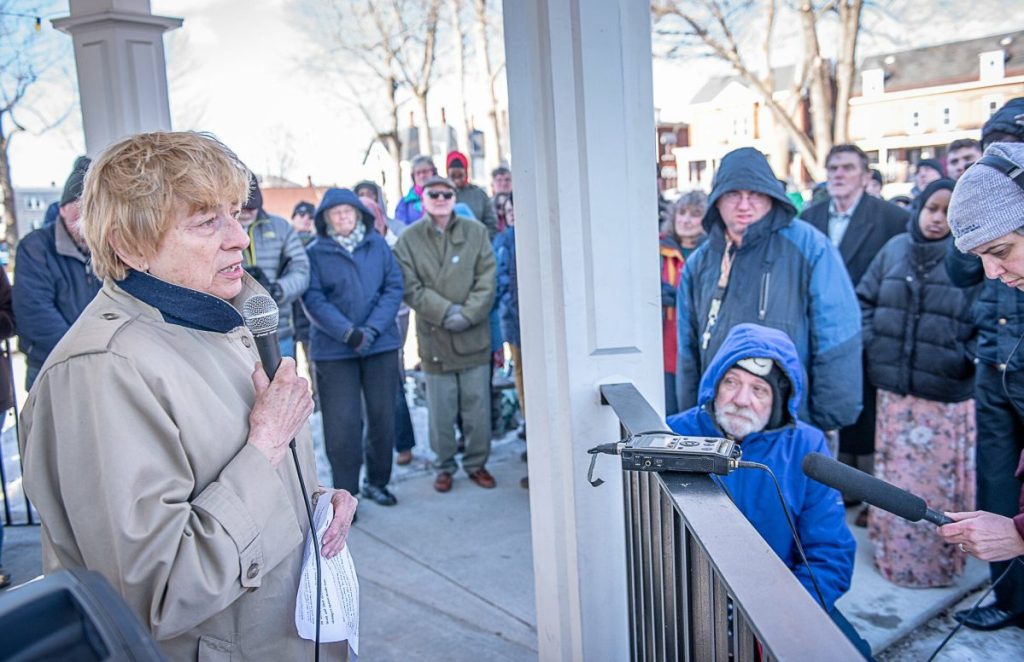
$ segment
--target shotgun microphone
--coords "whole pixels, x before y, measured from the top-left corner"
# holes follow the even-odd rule
[[[242,314],[245,324],[253,335],[262,365],[269,379],[273,380],[281,360],[281,355],[277,332],[279,320],[279,309],[277,304],[271,296],[261,294],[257,294],[250,297],[243,303]]]
[[[859,500],[913,522],[924,520],[940,526],[954,521],[938,512],[928,508],[924,500],[913,494],[863,472],[840,463],[831,458],[819,453],[809,453],[802,462],[803,473],[810,478],[840,491],[849,499]]]

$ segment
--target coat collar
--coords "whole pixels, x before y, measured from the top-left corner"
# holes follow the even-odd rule
[[[238,310],[229,302],[209,294],[172,284],[149,274],[129,269],[128,276],[116,283],[120,288],[144,303],[158,310],[165,322],[196,330],[222,333],[226,333],[244,324],[244,320]],[[251,287],[243,287],[243,291],[234,301],[243,300],[254,293],[250,283],[245,283]]]
[[[68,231],[62,218],[58,217],[54,226],[55,236],[55,247],[58,254],[67,257],[73,258],[85,263],[89,263],[89,256],[83,253]]]
[[[442,234],[446,235],[453,244],[461,244],[466,241],[465,230],[464,228],[466,219],[457,215],[453,212],[452,217],[446,226],[445,230]],[[429,232],[437,233],[438,229],[433,223],[429,216],[425,215],[423,219]]]

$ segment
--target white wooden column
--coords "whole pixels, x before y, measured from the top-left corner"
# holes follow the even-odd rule
[[[93,157],[117,139],[139,132],[171,129],[163,33],[181,26],[183,19],[152,16],[149,0],[70,0],[70,16],[51,21],[55,27],[73,38],[83,123],[87,153]]]
[[[607,482],[597,489],[587,483],[588,447],[618,439],[618,422],[609,408],[600,405],[599,384],[631,380],[660,412],[663,408],[654,113],[652,97],[650,8],[644,0],[519,0],[503,4],[517,226],[517,251],[527,418],[532,529],[540,660],[629,660],[626,563],[621,472],[616,458],[600,458],[597,473]]]

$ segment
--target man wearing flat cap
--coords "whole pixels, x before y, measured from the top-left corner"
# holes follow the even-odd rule
[[[465,444],[462,466],[472,481],[483,488],[494,488],[495,480],[485,467],[490,451],[490,343],[489,314],[494,300],[496,284],[496,265],[487,228],[479,222],[454,214],[456,186],[446,178],[435,176],[425,182],[423,188],[423,217],[404,231],[393,249],[405,280],[404,300],[415,313],[418,347],[426,382],[430,444],[435,454],[438,471],[434,485],[438,492],[447,492],[452,488],[457,446],[454,431],[455,418],[460,415]]]
[[[30,389],[41,367],[52,350],[98,292],[102,284],[92,271],[89,252],[80,229],[81,217],[80,200],[82,196],[84,179],[91,161],[87,156],[77,158],[65,184],[59,204],[59,214],[56,222],[27,234],[18,244],[15,275],[12,291],[12,300],[19,338],[19,349],[27,355],[26,389]]]

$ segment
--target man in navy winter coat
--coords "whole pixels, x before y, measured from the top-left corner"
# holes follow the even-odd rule
[[[848,590],[853,572],[856,543],[846,524],[844,507],[839,492],[806,477],[801,468],[804,457],[812,452],[829,454],[824,433],[800,420],[798,410],[804,391],[803,370],[793,342],[783,332],[754,324],[736,325],[718,348],[701,380],[697,406],[667,419],[670,429],[681,435],[728,437],[741,443],[743,459],[770,466],[780,483],[786,505],[790,509],[811,569],[802,563],[770,475],[754,470],[737,471],[720,479],[736,505],[817,602],[816,580],[826,610],[844,633],[864,652],[867,645],[835,608],[835,601]]]
[[[80,203],[85,175],[90,163],[88,157],[78,157],[63,189],[56,222],[30,232],[18,244],[12,298],[20,348],[27,356],[26,389],[30,389],[46,358],[103,285],[92,271],[89,252],[79,229],[81,217]]]
[[[785,331],[795,345],[798,358],[808,377],[808,386],[800,405],[801,418],[824,430],[834,430],[855,422],[861,409],[861,322],[859,305],[842,259],[828,238],[803,221],[795,219],[796,210],[772,172],[764,154],[752,148],[741,148],[726,155],[720,164],[703,222],[709,238],[687,260],[678,289],[679,366],[677,372],[680,410],[697,405],[698,382],[733,325],[751,322]]]

